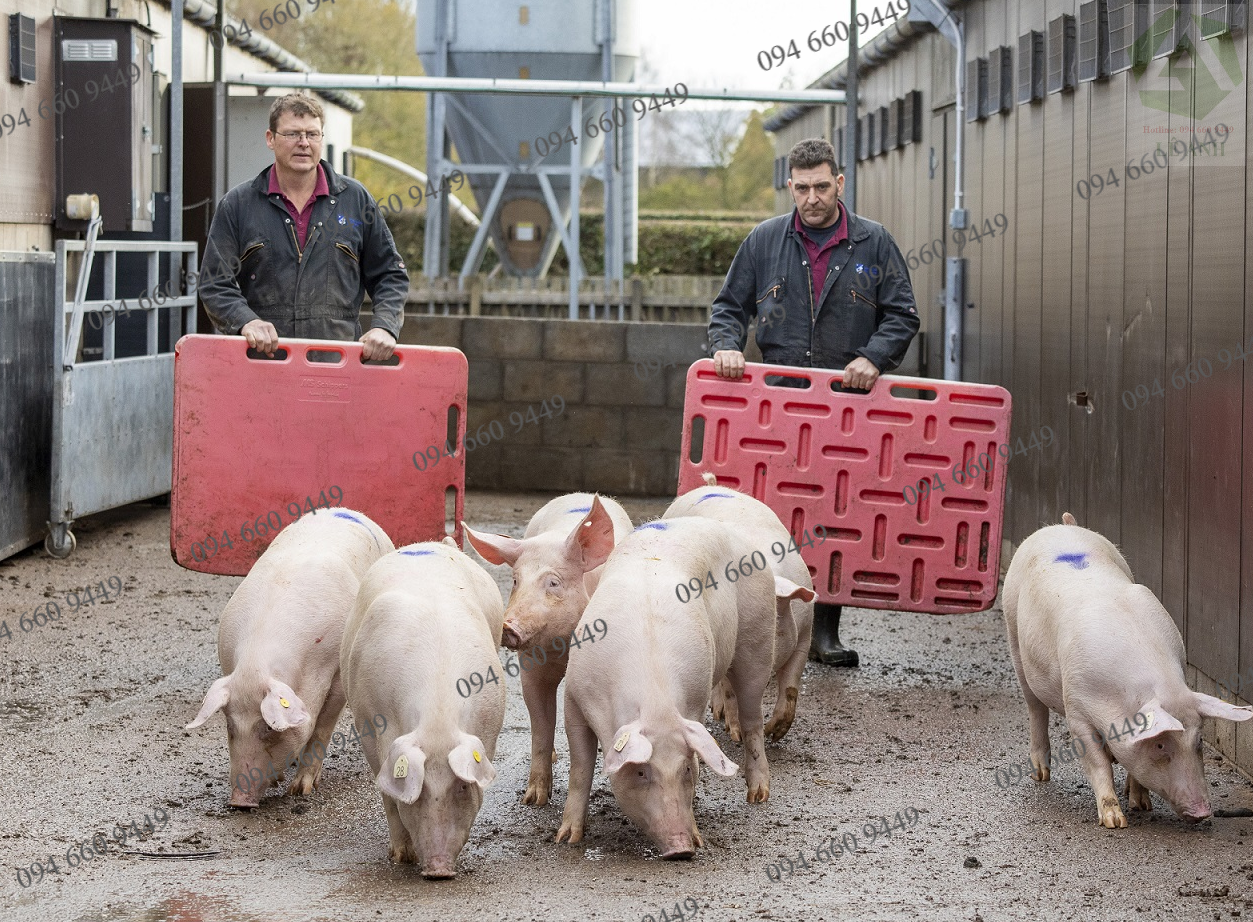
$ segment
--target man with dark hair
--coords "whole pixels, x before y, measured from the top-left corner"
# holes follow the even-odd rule
[[[843,369],[844,389],[870,390],[881,373],[897,368],[920,324],[904,259],[892,236],[879,224],[851,212],[840,202],[845,176],[836,173],[834,149],[824,138],[802,140],[789,152],[789,187],[796,206],[790,214],[769,219],[756,226],[738,250],[711,312],[709,340],[716,371],[721,377],[742,378],[745,366],[743,351],[750,321],[758,317],[756,340],[766,364]],[[840,644],[838,634],[841,606],[816,603],[810,658],[834,666],[858,666],[858,654]]]
[[[214,216],[205,252],[199,294],[219,333],[243,335],[249,346],[272,355],[280,337],[361,341],[365,360],[385,360],[392,355],[403,321],[409,279],[392,237],[367,190],[355,180],[337,174],[329,162],[320,160],[325,114],[316,99],[295,92],[278,98],[271,107],[266,142],[275,155],[275,164],[226,193]],[[372,302],[372,329],[362,335],[358,316],[366,291]]]

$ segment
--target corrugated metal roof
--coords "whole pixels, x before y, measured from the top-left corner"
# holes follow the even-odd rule
[[[924,35],[936,31],[928,22],[915,23],[902,19],[883,31],[865,48],[859,50],[858,76],[874,70],[903,51]],[[814,104],[793,104],[769,117],[764,123],[765,130],[773,132],[784,128],[814,108]],[[844,89],[847,72],[847,58],[807,88],[818,89]]]
[[[317,73],[316,69],[268,38],[260,35],[253,30],[253,34],[246,38],[235,37],[228,39],[229,43],[251,54],[282,71],[305,73]],[[184,0],[184,19],[203,27],[213,28],[216,21],[216,6],[201,0]],[[362,111],[365,107],[365,101],[357,94],[341,90],[318,90],[318,95],[353,113]],[[228,15],[226,22],[238,31],[241,23]],[[170,7],[169,0],[160,0],[165,6]]]

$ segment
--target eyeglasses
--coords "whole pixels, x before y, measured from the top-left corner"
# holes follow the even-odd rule
[[[289,141],[297,141],[304,138],[312,142],[317,142],[321,140],[323,136],[323,132],[316,130],[310,131],[276,132],[277,135]]]

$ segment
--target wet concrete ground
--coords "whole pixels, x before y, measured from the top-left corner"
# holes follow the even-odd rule
[[[860,670],[807,667],[797,721],[784,741],[767,749],[773,776],[769,803],[748,806],[742,772],[731,780],[703,771],[696,814],[707,844],[692,862],[663,862],[617,808],[603,776],[597,775],[587,838],[579,847],[555,844],[569,767],[564,735],[559,729],[554,802],[543,808],[521,806],[529,759],[529,724],[517,679],[510,679],[507,719],[498,746],[498,772],[452,881],[426,882],[412,866],[390,866],[382,805],[358,748],[328,758],[320,790],[307,799],[271,795],[253,813],[229,810],[225,726],[218,716],[198,731],[183,731],[218,672],[216,645],[217,616],[240,580],[182,571],[170,559],[168,509],[138,504],[78,523],[76,554],[58,562],[36,548],[0,563],[0,613],[13,635],[1,640],[0,725],[0,863],[6,882],[0,919],[11,920],[520,920],[659,920],[689,897],[701,907],[697,922],[729,920],[1218,920],[1253,914],[1253,818],[1220,818],[1189,827],[1156,798],[1153,815],[1129,814],[1129,829],[1098,828],[1093,796],[1076,763],[1055,768],[1052,783],[997,787],[993,770],[1027,758],[1026,714],[1009,659],[1000,612],[938,617],[850,609],[844,616],[843,636],[863,657]],[[15,870],[52,857],[66,871],[66,849],[161,808],[168,826],[126,851],[159,854],[214,852],[204,859],[144,858],[110,845],[106,856],[23,889]],[[466,498],[466,518],[473,526],[517,535],[547,496],[477,493]],[[119,598],[63,613],[59,622],[22,632],[17,619],[41,603],[112,575],[126,586]],[[1253,808],[1253,786],[1220,757],[1206,751],[1215,809]],[[868,844],[863,824],[914,807],[918,824]],[[859,850],[826,863],[814,860],[817,846],[846,832],[858,834]],[[766,866],[800,852],[810,866],[775,882]],[[623,502],[637,524],[661,513],[666,500]],[[718,729],[714,734],[731,759],[742,764],[742,749]],[[508,568],[490,568],[506,593]],[[1055,717],[1053,744],[1065,740]]]

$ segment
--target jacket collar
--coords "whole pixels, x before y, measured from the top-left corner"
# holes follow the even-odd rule
[[[320,164],[325,174],[330,193],[334,195],[342,194],[349,184],[347,178],[337,173],[329,162],[321,159]],[[259,173],[250,184],[252,190],[262,197],[269,196],[269,176],[274,164],[270,164]]]
[[[870,236],[870,228],[841,201],[841,206],[847,215],[848,225],[848,239],[852,242],[860,242]],[[797,236],[796,225],[798,218],[798,210],[794,204],[791,217],[787,225],[787,235],[792,236]]]

